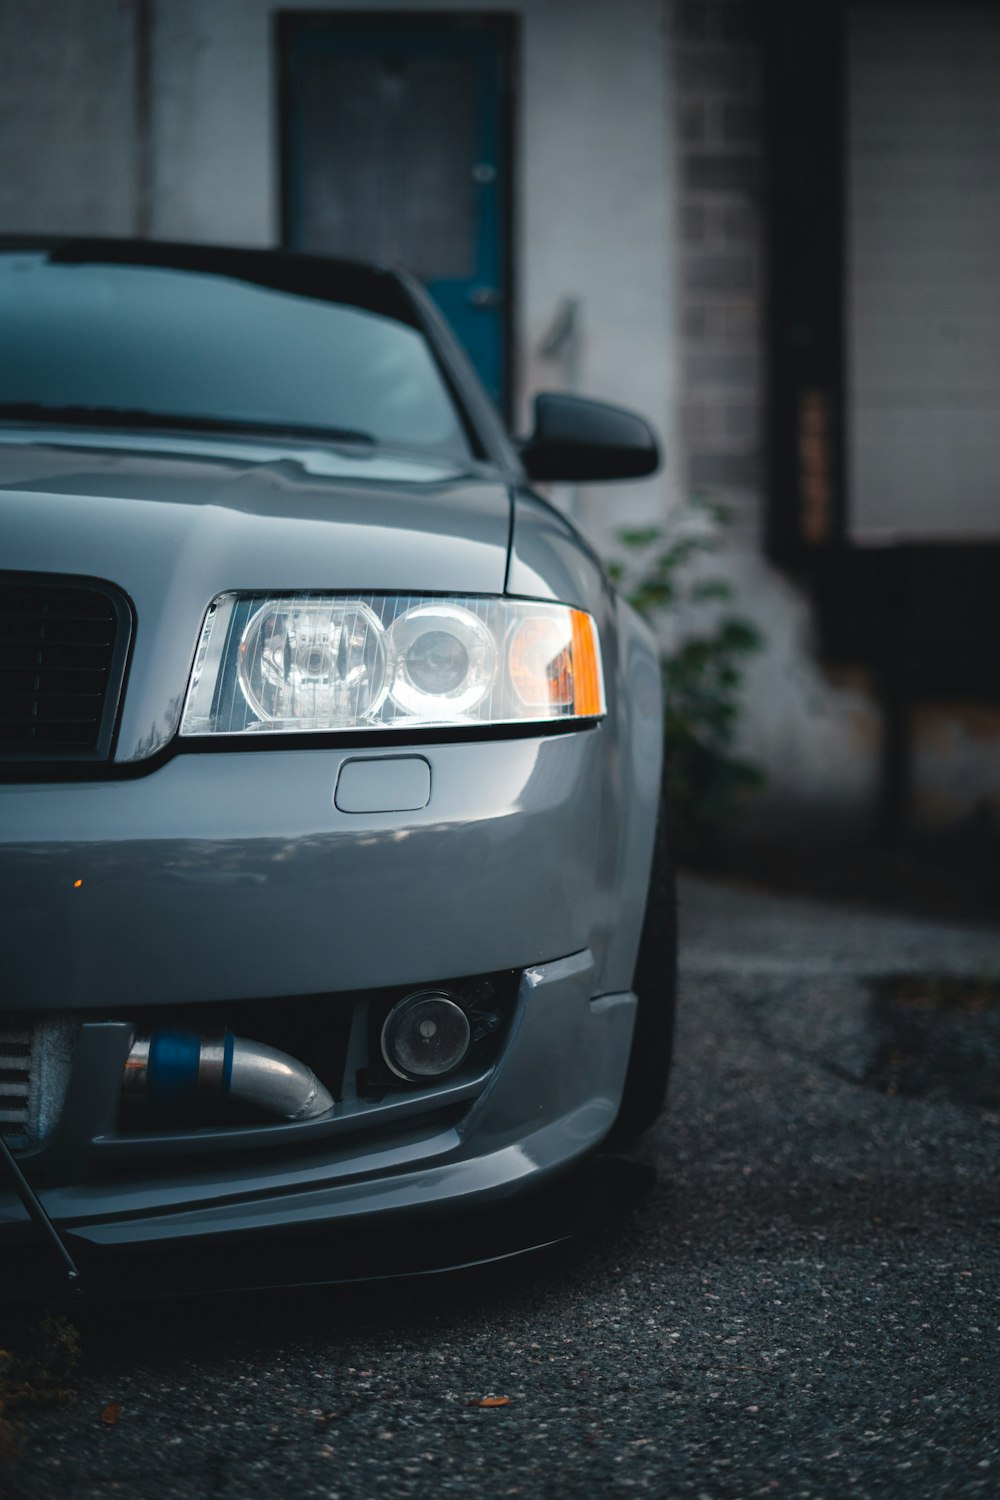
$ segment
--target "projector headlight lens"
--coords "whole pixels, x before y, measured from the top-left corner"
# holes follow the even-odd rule
[[[439,598],[387,595],[270,595],[226,593],[213,600],[204,623],[180,724],[182,736],[314,733],[594,719],[605,715],[600,647],[595,623],[587,613],[561,605],[480,596]]]
[[[469,610],[454,603],[421,604],[397,617],[388,633],[394,673],[390,692],[396,706],[405,713],[418,715],[446,713],[449,718],[464,717],[479,705],[496,681],[496,646],[489,627]]]

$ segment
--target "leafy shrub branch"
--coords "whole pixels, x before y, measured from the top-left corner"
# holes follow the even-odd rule
[[[728,609],[734,595],[731,585],[722,577],[705,575],[703,560],[718,551],[720,527],[728,520],[723,508],[695,499],[674,510],[669,532],[655,527],[619,531],[618,538],[627,555],[611,564],[611,575],[638,612],[649,622],[660,640],[665,707],[664,731],[677,853],[691,861],[707,857],[742,799],[763,782],[759,769],[735,752],[741,709],[740,691],[746,658],[761,649],[763,638],[751,622]]]

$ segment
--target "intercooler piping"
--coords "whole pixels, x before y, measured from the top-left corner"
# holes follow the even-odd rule
[[[128,1096],[144,1095],[153,1103],[172,1105],[229,1098],[254,1105],[284,1120],[301,1120],[316,1117],[333,1107],[334,1099],[308,1066],[276,1048],[226,1032],[218,1036],[203,1036],[189,1032],[159,1031],[134,1041],[125,1064],[123,1088]]]

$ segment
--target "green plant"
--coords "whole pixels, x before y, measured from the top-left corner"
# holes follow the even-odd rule
[[[678,853],[692,860],[708,854],[741,800],[763,782],[759,769],[734,751],[741,709],[740,693],[745,659],[761,648],[763,638],[752,623],[727,609],[734,595],[730,584],[721,577],[707,575],[700,562],[717,551],[719,530],[728,518],[723,508],[695,499],[674,510],[669,531],[654,527],[619,531],[618,539],[629,555],[610,564],[611,574],[638,612],[650,623],[660,639],[665,708],[664,727],[669,787]]]

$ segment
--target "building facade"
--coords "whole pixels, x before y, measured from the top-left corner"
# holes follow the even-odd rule
[[[0,0],[0,231],[132,235],[372,255],[408,262],[431,287],[516,427],[526,428],[535,391],[566,388],[640,409],[659,427],[668,459],[655,481],[558,494],[609,553],[620,526],[661,523],[693,492],[727,502],[724,568],[768,645],[749,668],[743,746],[768,777],[753,816],[768,827],[864,830],[947,823],[1000,812],[1000,248],[1000,9],[966,0],[538,0],[279,4],[260,0]]]

